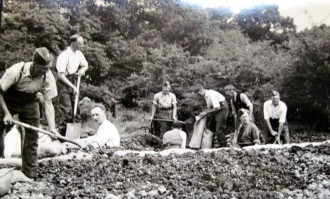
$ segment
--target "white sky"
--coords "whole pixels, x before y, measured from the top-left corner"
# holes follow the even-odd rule
[[[205,8],[225,6],[230,8],[232,12],[237,13],[244,8],[252,8],[253,6],[265,4],[278,4],[280,13],[283,16],[289,16],[294,18],[294,22],[297,26],[297,31],[300,31],[306,28],[310,28],[315,25],[317,26],[324,23],[330,26],[330,0],[182,0],[189,3],[198,4]]]

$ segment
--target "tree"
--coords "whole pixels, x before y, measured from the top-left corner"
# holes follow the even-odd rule
[[[287,34],[291,32],[295,32],[296,27],[295,26],[292,18],[285,18],[280,16],[277,5],[268,5],[264,6],[257,6],[252,9],[244,9],[235,17],[235,21],[242,30],[244,34],[249,35],[247,36],[253,40],[251,41],[259,41],[268,40],[272,41],[272,44],[280,44],[288,39],[288,35]]]
[[[285,89],[285,95],[290,99],[287,103],[292,109],[295,114],[291,117],[300,116],[301,123],[308,124],[318,130],[328,131],[330,127],[330,86],[330,41],[329,36],[330,32],[330,28],[325,26],[321,26],[299,33],[290,38],[290,42],[287,43],[287,48],[289,48],[293,58],[294,62],[291,69],[287,71],[283,88]]]

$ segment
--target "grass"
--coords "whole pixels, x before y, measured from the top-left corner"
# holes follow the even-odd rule
[[[151,115],[151,113],[140,111],[142,110],[132,109],[127,109],[121,106],[122,105],[117,105],[116,110],[116,118],[112,117],[113,116],[108,116],[109,120],[116,126],[120,134],[123,135],[130,134],[135,132],[142,128],[149,128],[150,126],[150,122],[148,119]]]

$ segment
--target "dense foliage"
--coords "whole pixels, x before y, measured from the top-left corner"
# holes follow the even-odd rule
[[[68,38],[75,33],[81,34],[87,41],[83,51],[90,65],[82,92],[100,102],[114,97],[130,108],[139,107],[149,111],[152,95],[159,90],[161,82],[166,78],[173,83],[173,92],[178,95],[181,119],[185,119],[196,109],[197,103],[191,89],[194,84],[203,82],[207,87],[221,91],[226,84],[233,84],[242,91],[246,91],[254,101],[256,112],[256,118],[262,118],[261,113],[262,103],[266,100],[271,89],[278,89],[282,94],[282,98],[289,106],[289,120],[307,124],[320,130],[329,130],[329,56],[330,52],[328,36],[330,29],[324,26],[296,34],[293,19],[281,17],[276,6],[259,7],[253,10],[244,10],[235,16],[227,8],[210,9],[206,10],[183,4],[178,0],[166,0],[162,1],[148,0],[133,1],[125,0],[105,0],[103,5],[96,5],[95,0],[33,0],[28,2],[21,0],[4,1],[1,32],[0,59],[0,68],[2,72],[12,64],[20,60],[29,61],[35,47],[46,46],[57,56],[68,44]],[[88,95],[91,89],[96,91]]]

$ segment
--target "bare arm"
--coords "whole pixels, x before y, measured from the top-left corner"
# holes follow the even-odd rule
[[[177,121],[177,104],[173,104],[173,116],[172,117],[174,121]]]
[[[152,104],[152,112],[150,120],[153,120],[154,117],[156,112],[156,105],[154,104]]]
[[[2,93],[0,93],[0,104],[1,108],[5,115],[3,119],[3,121],[7,126],[7,124],[11,124],[13,119],[11,113],[9,111],[5,101],[3,97]]]
[[[55,113],[53,104],[51,99],[47,99],[49,100],[45,100],[45,113],[49,127],[49,130],[53,132],[56,132],[55,117]]]

